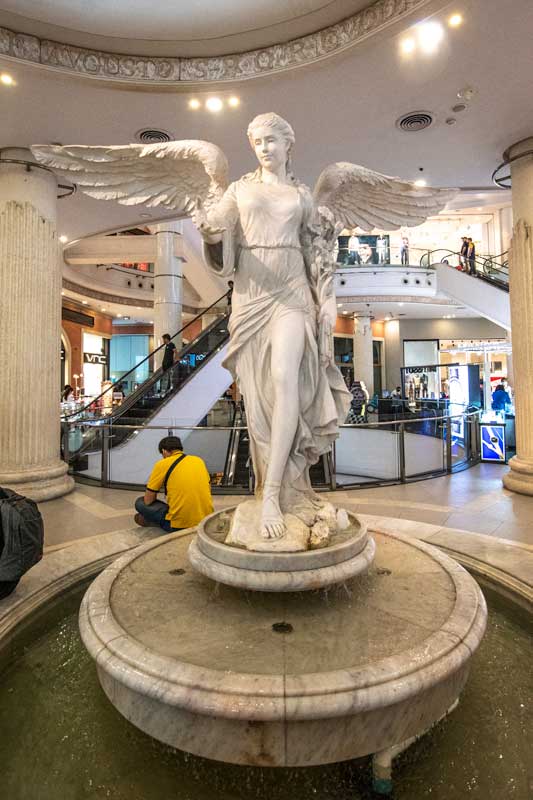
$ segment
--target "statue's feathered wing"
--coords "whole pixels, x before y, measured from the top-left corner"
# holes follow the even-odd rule
[[[320,175],[314,190],[315,205],[328,208],[336,222],[341,223],[344,228],[360,228],[366,231],[374,229],[387,230],[394,230],[404,226],[412,227],[423,223],[428,217],[438,213],[457,193],[457,189],[436,189],[429,187],[419,187],[410,182],[397,178],[386,176],[361,166],[346,162],[338,162],[325,168]]]
[[[70,146],[36,145],[31,148],[36,159],[72,181],[85,193],[97,199],[115,200],[124,205],[142,204],[148,207],[158,206],[181,213],[190,213],[194,211],[198,199],[206,209],[220,199],[228,185],[228,167],[227,160],[222,150],[212,143],[199,140],[183,140],[149,145],[134,144],[108,147],[74,145]]]

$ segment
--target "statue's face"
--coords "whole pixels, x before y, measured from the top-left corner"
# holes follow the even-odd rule
[[[287,160],[288,150],[287,144],[284,138],[275,128],[268,126],[260,126],[253,130],[252,144],[257,158],[261,166],[267,170],[275,172],[286,164]]]

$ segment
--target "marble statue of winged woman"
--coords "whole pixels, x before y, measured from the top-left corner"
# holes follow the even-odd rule
[[[335,163],[322,170],[313,192],[296,178],[290,164],[296,137],[289,123],[273,112],[256,116],[246,130],[259,168],[228,185],[228,163],[222,151],[214,144],[196,140],[175,141],[162,144],[115,146],[33,146],[34,157],[72,180],[88,195],[129,205],[141,204],[191,215],[204,240],[204,258],[209,269],[234,281],[229,345],[225,362],[244,397],[260,515],[260,535],[268,540],[284,537],[286,511],[306,521],[321,502],[311,489],[308,469],[330,448],[338,433],[338,424],[345,419],[351,398],[332,355],[332,334],[337,312],[333,283],[333,246],[341,228],[392,230],[417,225],[443,208],[452,197],[453,191],[423,187],[349,163]]]

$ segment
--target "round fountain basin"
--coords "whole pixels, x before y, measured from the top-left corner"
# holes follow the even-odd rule
[[[429,545],[398,535],[376,533],[377,554],[372,570],[328,591],[297,593],[256,593],[218,585],[190,568],[187,553],[193,534],[175,534],[141,547],[117,560],[96,579],[85,595],[80,611],[80,631],[85,645],[96,662],[100,682],[110,701],[132,724],[172,747],[216,760],[246,765],[295,766],[326,764],[375,753],[425,731],[453,705],[466,682],[471,658],[484,634],[487,610],[479,587],[462,567]]]

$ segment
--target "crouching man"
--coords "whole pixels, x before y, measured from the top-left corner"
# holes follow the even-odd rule
[[[176,436],[167,436],[159,442],[158,448],[162,458],[155,465],[149,478],[144,496],[136,499],[135,506],[136,510],[135,523],[142,526],[159,526],[167,533],[196,526],[203,518],[213,512],[213,506],[210,489],[210,476],[201,457],[183,453],[182,441]],[[166,503],[156,498],[159,491],[166,495]]]

